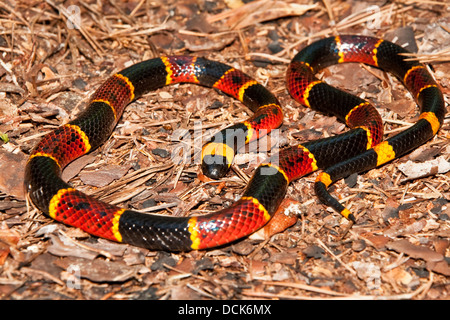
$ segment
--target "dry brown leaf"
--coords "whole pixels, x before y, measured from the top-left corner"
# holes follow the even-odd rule
[[[444,156],[441,156],[436,159],[424,162],[416,163],[412,161],[408,161],[405,163],[399,164],[398,168],[406,175],[405,181],[409,180],[428,176],[438,174],[438,173],[442,174],[450,171],[450,161],[446,160]]]
[[[394,250],[401,253],[404,253],[414,258],[422,259],[428,262],[436,262],[444,260],[444,256],[426,247],[422,246],[415,245],[411,243],[407,240],[397,240],[399,241],[394,241],[387,244],[386,247],[389,249]]]
[[[448,276],[450,275],[450,267],[445,259],[444,255],[425,247],[412,244],[407,240],[399,240],[397,241],[391,242],[386,245],[387,248],[402,253],[404,253],[416,259],[422,259],[426,261],[428,269],[441,274]]]
[[[25,199],[23,184],[24,183],[23,176],[23,169],[26,163],[26,158],[25,154],[21,152],[15,153],[4,151],[2,148],[0,151],[0,190],[8,190],[8,194],[12,195],[18,199]]]
[[[414,278],[411,274],[402,268],[398,267],[387,271],[384,275],[386,277],[390,278],[396,282],[398,282],[406,286],[410,285]]]
[[[3,222],[0,227],[0,266],[1,266],[5,263],[6,259],[10,252],[10,247],[12,246],[16,246],[20,239],[20,235],[15,231],[10,229],[7,225],[6,222]]]
[[[65,168],[62,174],[62,178],[64,181],[68,181],[74,177],[87,165],[95,161],[96,157],[96,152],[95,152],[88,154],[79,158],[75,160],[65,167]]]
[[[279,208],[274,215],[267,225],[263,228],[264,232],[264,238],[267,239],[273,235],[282,232],[296,223],[298,219],[298,216],[300,213],[299,207],[300,203],[296,201],[289,199],[285,199],[282,203]]]
[[[72,272],[76,272],[78,277],[88,279],[95,282],[123,282],[135,276],[138,271],[139,267],[126,265],[124,262],[116,261],[108,261],[99,259],[91,260],[80,258],[66,257],[55,261],[56,265]]]
[[[56,236],[58,235],[50,235],[51,240],[51,244],[48,248],[48,252],[56,256],[60,256],[64,257],[69,256],[88,259],[91,260],[98,256],[98,253],[91,251],[85,249],[67,240],[65,236]]]
[[[80,178],[85,184],[97,187],[103,187],[110,184],[115,180],[119,179],[124,176],[129,169],[130,166],[108,165],[96,171],[84,172],[80,173]]]
[[[208,20],[210,23],[224,18],[229,18],[227,25],[233,29],[240,29],[262,22],[288,16],[299,16],[310,10],[317,8],[319,4],[306,5],[281,1],[262,0],[250,2],[244,5],[231,10],[226,13],[211,17]]]
[[[440,261],[434,262],[427,262],[427,268],[428,268],[438,273],[440,273],[447,276],[450,276],[450,267],[446,261],[444,260]]]
[[[396,221],[396,223],[392,223],[388,228],[384,230],[384,234],[385,236],[393,238],[400,235],[404,235],[415,234],[421,231],[427,225],[427,221],[422,219],[422,220],[413,221],[409,222],[402,223],[401,221]]]

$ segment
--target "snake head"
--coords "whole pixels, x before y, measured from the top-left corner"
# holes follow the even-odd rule
[[[228,171],[233,161],[235,153],[234,150],[225,143],[211,142],[205,144],[202,150],[202,170],[205,175],[210,178],[216,180],[222,178]]]

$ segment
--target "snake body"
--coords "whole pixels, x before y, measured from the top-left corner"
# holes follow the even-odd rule
[[[403,48],[385,40],[370,37],[349,35],[326,38],[313,43],[298,53],[293,59],[287,70],[287,88],[293,98],[303,105],[337,117],[352,129],[343,134],[287,148],[272,156],[258,167],[240,199],[229,207],[210,214],[187,217],[145,214],[102,202],[75,189],[59,178],[63,168],[73,160],[95,149],[107,140],[120,118],[126,105],[148,92],[175,83],[192,83],[217,89],[239,100],[254,112],[250,118],[218,132],[202,148],[202,170],[211,178],[220,178],[226,173],[238,149],[281,125],[283,118],[282,108],[276,97],[263,86],[244,73],[228,65],[202,58],[187,56],[165,56],[138,63],[111,76],[93,95],[86,109],[75,119],[46,135],[32,151],[25,170],[25,187],[34,205],[53,219],[81,229],[93,235],[154,250],[178,251],[210,248],[227,244],[255,232],[269,221],[284,198],[290,182],[318,169],[324,169],[318,176],[315,187],[319,199],[346,217],[354,220],[353,215],[328,193],[327,187],[335,181],[352,173],[368,170],[392,160],[416,148],[434,136],[442,125],[445,112],[443,96],[437,84],[424,65],[405,59]],[[390,72],[402,82],[417,102],[421,111],[418,121],[408,129],[384,141],[382,120],[375,108],[366,101],[330,86],[315,77],[320,70],[330,65],[345,62],[361,62]]]

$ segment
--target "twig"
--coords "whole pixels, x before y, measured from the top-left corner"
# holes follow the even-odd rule
[[[216,300],[219,299],[215,296],[211,294],[210,294],[203,290],[192,285],[188,283],[187,282],[186,286],[191,289],[199,293],[199,294],[212,299]]]
[[[283,286],[300,289],[302,290],[329,295],[336,296],[346,296],[347,294],[331,290],[320,288],[313,286],[305,284],[299,283],[286,282],[268,281],[264,281],[263,284],[266,285]]]
[[[34,273],[42,276],[58,284],[58,285],[65,286],[65,283],[58,278],[45,271],[41,270],[34,269],[26,267],[22,267],[21,270],[23,272],[30,273]]]
[[[114,256],[110,253],[104,250],[93,248],[77,241],[73,239],[64,232],[65,231],[59,230],[59,232],[71,242],[77,246],[78,246],[89,251],[92,251],[101,255],[111,260],[115,259],[114,258]]]

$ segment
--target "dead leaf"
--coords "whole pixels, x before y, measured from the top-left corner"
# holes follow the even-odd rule
[[[8,152],[0,148],[0,190],[7,190],[9,194],[21,200],[25,200],[24,186],[24,170],[27,159],[26,155],[21,152],[16,153]]]
[[[266,261],[252,260],[250,260],[249,275],[250,275],[252,279],[261,279],[265,274],[268,266],[268,262]],[[271,279],[268,276],[267,280]]]
[[[86,165],[91,163],[95,161],[96,156],[96,152],[81,157],[75,160],[65,167],[65,168],[62,174],[62,178],[64,181],[68,181],[72,178],[76,176]]]
[[[124,176],[129,169],[130,166],[109,165],[95,171],[83,172],[79,174],[80,178],[85,184],[97,187],[103,187],[120,178]]]
[[[372,245],[377,249],[379,250],[385,247],[385,246],[390,240],[390,238],[383,235],[370,235],[363,237],[368,241],[369,241],[371,245]]]
[[[219,14],[208,19],[209,23],[227,18],[229,18],[227,25],[233,29],[240,29],[263,22],[287,16],[299,16],[304,14],[309,10],[317,8],[319,4],[306,5],[281,1],[259,0],[261,1],[253,1],[228,11],[224,14]]]
[[[6,222],[3,222],[0,227],[0,266],[2,266],[5,262],[7,257],[11,251],[11,247],[12,247],[16,246],[20,239],[20,235],[15,231],[8,228]]]
[[[273,216],[265,226],[249,236],[249,239],[256,240],[264,240],[269,238],[274,235],[282,232],[296,223],[298,219],[298,215],[301,213],[299,207],[300,203],[294,200],[290,199],[285,199],[281,204],[278,209]]]
[[[427,268],[434,271],[435,272],[440,273],[447,276],[450,276],[450,268],[448,264],[445,260],[441,260],[443,261],[431,262],[427,262]]]
[[[397,240],[399,241],[394,241],[387,244],[386,245],[387,248],[401,253],[404,253],[414,258],[418,259],[422,259],[428,262],[436,262],[444,260],[444,256],[426,247],[422,246],[415,245],[411,243],[407,240]]]
[[[22,88],[14,84],[10,83],[0,83],[0,92],[13,92],[21,95],[22,96],[25,94],[25,90]]]
[[[91,260],[95,259],[98,255],[98,253],[93,251],[87,250],[67,240],[65,236],[60,235],[59,237],[56,235],[52,234],[50,235],[51,243],[48,248],[48,252],[56,256],[66,257],[69,256],[87,259]]]
[[[399,164],[398,168],[405,174],[407,178],[402,181],[406,181],[419,178],[437,174],[439,173],[442,174],[450,171],[450,162],[443,157],[445,156],[441,156],[436,159],[424,162],[417,163],[412,161],[408,161],[405,163]]]
[[[297,257],[297,255],[292,253],[293,252],[279,252],[271,255],[269,259],[272,263],[277,263],[293,265],[295,264]]]
[[[285,199],[277,210],[272,218],[269,222],[264,228],[264,234],[266,239],[270,238],[273,235],[282,232],[296,223],[298,219],[298,215],[301,213],[299,207],[300,203],[291,199]]]
[[[445,255],[445,253],[447,249],[450,245],[450,240],[437,238],[433,241],[436,252]]]
[[[413,280],[413,276],[410,273],[399,267],[390,270],[385,273],[385,276],[390,278],[396,282],[398,282],[406,286],[410,285]]]
[[[7,226],[6,222],[3,221],[0,227],[0,242],[2,242],[10,246],[16,246],[20,239],[20,235],[17,231],[12,230]]]
[[[388,237],[393,238],[400,235],[404,235],[415,234],[423,230],[426,225],[427,225],[427,221],[423,219],[422,220],[414,221],[406,221],[408,222],[396,221],[397,222],[391,224],[388,228],[384,230],[384,234]]]
[[[99,259],[91,260],[81,258],[67,257],[55,261],[56,265],[65,269],[76,270],[80,278],[85,278],[95,282],[122,282],[134,277],[137,273],[140,267],[133,266],[129,266],[122,262],[118,261],[108,261]]]

